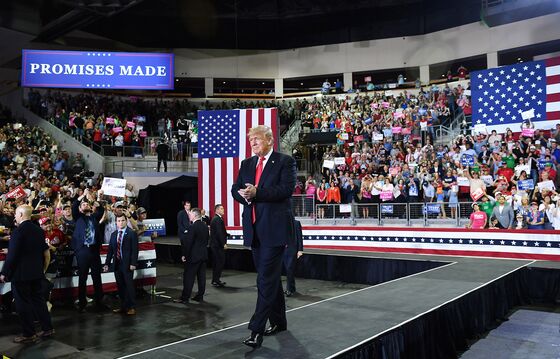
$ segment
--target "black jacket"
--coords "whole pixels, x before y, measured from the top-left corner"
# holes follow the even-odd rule
[[[189,229],[182,243],[182,253],[188,263],[196,263],[202,261],[206,261],[208,258],[208,252],[207,248],[209,240],[209,233],[208,226],[200,220],[196,220]]]
[[[215,215],[210,224],[210,246],[213,247],[223,248],[226,243],[227,239],[227,234],[225,225],[223,220],[219,215]]]
[[[30,220],[22,222],[12,233],[9,243],[8,253],[3,266],[1,273],[7,277],[9,281],[24,281],[44,278],[44,252],[48,249],[48,245],[46,244],[44,231]]]

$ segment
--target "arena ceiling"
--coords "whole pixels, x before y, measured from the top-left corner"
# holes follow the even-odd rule
[[[481,0],[450,1],[446,0],[221,0],[5,0],[0,2],[0,26],[31,34],[37,42],[65,43],[62,39],[72,31],[79,30],[129,46],[148,48],[203,48],[263,50],[292,48],[423,34],[478,21],[480,17]],[[100,46],[85,44],[81,46]]]

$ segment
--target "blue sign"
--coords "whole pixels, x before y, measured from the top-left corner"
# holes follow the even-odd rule
[[[547,164],[551,164],[552,166],[552,161],[550,160],[545,160],[539,159],[537,162],[537,166],[539,170],[543,170],[546,166]]]
[[[152,232],[156,232],[158,236],[165,236],[166,234],[165,218],[160,218],[158,219],[147,219],[143,221],[145,228],[144,236],[151,236]]]
[[[387,205],[381,204],[381,213],[384,214],[393,214],[393,205]]]
[[[105,89],[135,89],[172,90],[174,86],[174,54],[161,53],[100,52],[92,51],[58,51],[36,50],[22,50],[22,74],[21,83],[23,87],[76,88]]]
[[[461,164],[464,166],[474,166],[474,157],[471,155],[466,155],[466,154],[461,157]]]
[[[425,207],[425,212],[428,214],[440,214],[440,205],[438,204],[426,204]]]
[[[533,190],[534,188],[534,183],[532,179],[527,179],[529,180],[520,180],[517,182],[517,186],[519,190]]]

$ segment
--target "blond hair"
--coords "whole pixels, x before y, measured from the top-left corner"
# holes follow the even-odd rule
[[[270,127],[263,125],[258,125],[260,126],[252,127],[248,132],[248,137],[255,136],[261,136],[265,138],[269,143],[271,146],[274,142],[274,140],[272,131]]]

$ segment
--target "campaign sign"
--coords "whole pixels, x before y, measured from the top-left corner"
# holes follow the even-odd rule
[[[23,87],[74,88],[105,89],[123,89],[170,90],[174,89],[174,54],[162,53],[103,52],[97,51],[75,51],[27,50],[23,49],[22,54],[22,72],[21,83]]]
[[[550,160],[545,160],[539,159],[537,162],[537,166],[539,170],[543,170],[547,165],[547,164],[551,164],[552,166],[552,161]]]
[[[17,200],[18,199],[26,196],[26,193],[22,187],[23,186],[19,186],[14,189],[6,194],[6,198],[13,198]]]
[[[471,155],[463,155],[461,158],[461,164],[464,166],[474,166],[474,157]]]
[[[393,197],[393,192],[391,191],[382,191],[380,194],[380,199],[384,201],[391,200]]]
[[[426,204],[425,207],[425,212],[428,214],[439,214],[440,212],[440,205],[438,204]]]
[[[527,137],[533,137],[534,135],[535,130],[533,129],[528,128],[524,128],[522,131],[522,136]]]
[[[393,214],[393,205],[383,204],[381,204],[381,213],[384,214]]]
[[[155,232],[157,233],[158,237],[161,236],[165,236],[166,234],[166,229],[165,220],[164,218],[161,218],[157,219],[147,219],[143,221],[143,223],[145,227],[145,231],[143,235],[144,236],[150,236]]]
[[[105,177],[102,185],[101,189],[105,195],[119,197],[124,197],[125,195],[126,183],[126,179],[114,178],[109,177]]]
[[[527,179],[529,180],[520,180],[517,182],[517,186],[519,190],[530,190],[534,189],[534,183],[532,179]]]

